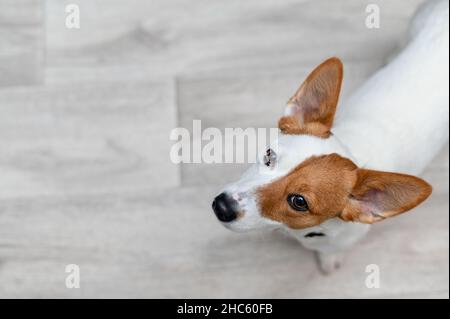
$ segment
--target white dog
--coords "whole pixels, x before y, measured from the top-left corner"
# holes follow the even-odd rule
[[[395,59],[375,74],[342,106],[334,121],[343,75],[343,67],[340,59],[332,58],[319,65],[307,78],[288,103],[285,114],[279,121],[280,137],[266,152],[263,159],[248,170],[240,180],[228,186],[213,202],[213,209],[219,219],[227,228],[238,231],[266,228],[285,228],[305,246],[317,252],[321,269],[327,273],[339,267],[342,260],[342,252],[349,248],[368,232],[370,224],[408,211],[423,202],[431,193],[432,187],[421,179],[408,174],[419,174],[448,140],[449,97],[449,0],[430,2],[420,10],[413,21],[409,43]]]

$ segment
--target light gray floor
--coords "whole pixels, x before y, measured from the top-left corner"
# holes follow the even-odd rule
[[[360,83],[387,60],[403,41],[408,22],[420,0],[281,1],[271,0],[230,1],[144,0],[0,0],[0,297],[284,297],[354,298],[361,297],[449,297],[448,146],[423,175],[436,188],[433,196],[422,206],[409,213],[376,225],[368,237],[349,254],[344,269],[326,278],[317,271],[312,253],[280,233],[232,234],[218,224],[210,209],[210,201],[220,187],[241,173],[244,165],[174,165],[169,160],[169,133],[174,126],[191,127],[193,119],[202,119],[204,127],[274,127],[286,100],[313,66],[328,56],[337,55],[343,59],[346,69],[343,99]],[[81,10],[81,30],[65,29],[65,6],[69,3],[79,3]],[[364,26],[365,8],[368,3],[378,3],[381,10],[381,29],[369,30]],[[81,289],[65,288],[65,265],[73,263],[81,266]],[[366,289],[366,264],[379,264],[381,271],[381,288]]]

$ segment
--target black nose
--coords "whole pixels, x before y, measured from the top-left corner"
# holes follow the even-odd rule
[[[218,219],[223,222],[230,222],[237,218],[237,214],[236,207],[237,202],[230,197],[226,194],[224,193],[219,194],[214,200],[212,204],[212,207]]]

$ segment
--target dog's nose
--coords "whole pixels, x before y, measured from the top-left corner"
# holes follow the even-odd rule
[[[214,211],[218,219],[223,222],[230,222],[236,219],[237,218],[237,214],[236,207],[237,202],[226,194],[224,193],[219,194],[214,200],[212,204],[213,211]]]

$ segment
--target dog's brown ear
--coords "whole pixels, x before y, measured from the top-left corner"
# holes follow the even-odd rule
[[[327,60],[314,69],[294,95],[288,102],[285,112],[285,116],[280,119],[279,123],[279,127],[282,132],[286,134],[308,134],[323,137],[328,137],[332,126],[340,92],[343,76],[343,66],[341,60],[334,57]]]
[[[408,175],[384,172],[362,169],[358,169],[357,174],[356,181],[347,204],[340,216],[340,218],[346,221],[355,221],[365,223],[373,223],[405,212],[415,207],[428,198],[432,191],[432,187],[428,183],[421,179],[414,176]]]

